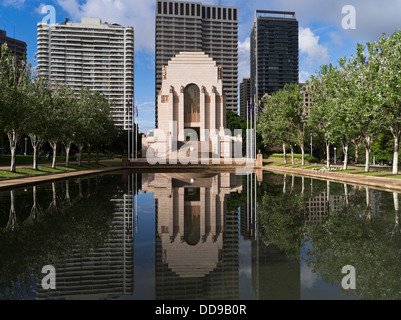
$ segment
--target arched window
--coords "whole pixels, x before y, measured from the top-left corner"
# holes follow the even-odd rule
[[[200,120],[200,90],[198,86],[194,84],[190,84],[185,88],[184,93],[184,110],[185,122],[199,122]]]

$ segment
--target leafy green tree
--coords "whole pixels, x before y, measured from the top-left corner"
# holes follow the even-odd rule
[[[401,77],[401,31],[397,31],[392,36],[385,36],[368,46],[369,50],[369,64],[375,72],[375,78],[371,80],[374,86],[374,92],[376,100],[376,104],[380,107],[380,114],[385,123],[384,126],[391,131],[394,139],[393,174],[398,174],[399,150],[399,146],[401,134],[401,97],[400,93]]]
[[[330,145],[336,138],[335,132],[333,130],[333,122],[335,121],[336,115],[332,112],[333,108],[333,102],[335,101],[337,92],[336,82],[334,81],[337,70],[332,64],[321,66],[316,75],[312,75],[310,81],[308,81],[309,93],[313,102],[313,106],[309,115],[309,122],[311,126],[317,128],[324,138],[326,146],[326,165],[328,169],[330,166]]]
[[[52,102],[51,96],[51,92],[48,86],[48,82],[43,78],[35,77],[32,82],[28,93],[27,93],[29,102],[28,109],[29,120],[27,123],[26,132],[30,139],[33,149],[33,169],[38,171],[38,153],[45,141],[45,129],[47,122],[48,109]]]
[[[10,168],[11,172],[16,172],[16,150],[18,141],[26,129],[26,123],[30,120],[27,107],[28,103],[27,93],[30,88],[30,65],[26,63],[24,59],[19,59],[11,53],[6,44],[1,47],[0,68],[0,104],[1,108],[0,117],[0,121],[9,139],[11,154],[11,161]]]
[[[287,162],[287,154],[286,156],[287,145],[290,145],[292,157],[292,164],[295,164],[294,151],[294,135],[292,131],[288,129],[286,117],[284,112],[285,108],[282,97],[282,92],[279,91],[274,93],[270,96],[266,95],[262,98],[263,108],[258,121],[258,130],[261,134],[261,138],[264,144],[280,143],[283,145],[284,161],[285,165]]]

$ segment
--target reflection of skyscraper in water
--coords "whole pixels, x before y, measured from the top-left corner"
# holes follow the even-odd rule
[[[275,245],[273,244],[266,244],[259,239],[256,240],[252,240],[252,280],[254,293],[256,300],[298,300],[301,298],[300,283],[300,259],[290,258]]]
[[[113,214],[109,235],[102,245],[99,248],[92,250],[84,256],[78,246],[72,250],[71,256],[63,263],[58,263],[54,265],[56,272],[56,290],[43,290],[40,281],[37,285],[37,299],[72,299],[76,300],[91,299],[100,299],[117,298],[128,295],[132,295],[134,291],[134,246],[133,229],[134,225],[133,216],[133,202],[132,195],[126,194],[111,200],[115,205],[116,210]]]
[[[300,287],[300,259],[290,258],[273,243],[265,243],[262,238],[258,228],[263,229],[263,226],[259,226],[259,219],[258,202],[257,191],[258,185],[256,175],[250,174],[247,178],[247,205],[241,207],[241,219],[245,228],[241,229],[241,233],[244,237],[244,241],[250,239],[251,243],[252,257],[251,265],[252,271],[252,286],[255,299],[260,300],[297,300],[301,298]]]
[[[226,212],[226,201],[231,192],[242,192],[242,178],[231,173],[173,174],[155,174],[143,175],[143,190],[154,194],[158,213],[157,220],[156,255],[156,299],[237,299],[239,295],[238,270],[238,212]]]

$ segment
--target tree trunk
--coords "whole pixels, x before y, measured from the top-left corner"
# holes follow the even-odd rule
[[[358,164],[359,162],[359,141],[356,141],[355,144],[355,164]]]
[[[346,143],[344,144],[343,144],[344,160],[344,165],[343,169],[346,170],[348,169],[348,165],[349,151],[349,145],[350,144]]]
[[[65,143],[64,145],[66,156],[66,167],[69,168],[70,162],[69,158],[70,154],[71,146],[73,144],[69,143]]]
[[[292,144],[290,144],[291,150],[292,164],[293,165],[295,165],[294,149],[294,148]]]
[[[283,143],[283,154],[284,164],[287,164],[287,158],[286,147],[286,143]]]
[[[399,151],[399,135],[394,135],[394,149],[393,166],[393,174],[396,175],[399,173],[398,167]]]
[[[52,168],[54,169],[56,168],[56,164],[57,148],[57,142],[50,142],[50,144],[52,148],[53,152],[52,163]]]
[[[36,135],[29,135],[31,142],[31,143],[33,150],[33,168],[34,170],[38,170],[38,153],[43,143],[41,139]]]
[[[371,137],[366,137],[365,139],[364,146],[365,144],[366,157],[365,172],[369,172],[370,170],[370,163],[371,145]]]
[[[326,141],[326,159],[327,167],[329,170],[330,166],[330,142],[328,141]]]
[[[371,218],[371,205],[370,190],[369,188],[365,188],[366,190],[366,214],[368,219],[370,220]]]
[[[305,166],[305,149],[304,144],[302,144],[300,145],[302,156],[302,166]]]
[[[327,192],[326,196],[327,210],[331,209],[330,208],[330,181],[327,181]]]
[[[345,202],[346,207],[350,206],[349,205],[349,198],[348,189],[348,185],[346,184],[344,184],[344,188]]]
[[[287,174],[284,174],[283,181],[283,194],[286,194],[286,188]]]
[[[13,130],[12,132],[7,133],[9,140],[10,145],[11,157],[10,171],[14,173],[16,172],[16,153],[17,143],[20,136],[20,135]]]
[[[10,203],[11,201],[10,207],[10,211],[8,223],[6,228],[11,230],[14,231],[17,226],[17,217],[15,207],[15,200],[14,191],[10,191]]]
[[[399,197],[398,193],[394,192],[393,195],[394,204],[395,214],[395,224],[393,234],[397,233],[398,235],[400,227],[399,218]]]

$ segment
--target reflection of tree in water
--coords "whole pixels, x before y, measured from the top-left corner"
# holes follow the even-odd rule
[[[364,299],[401,299],[401,283],[400,279],[401,269],[401,227],[399,221],[399,194],[379,191],[367,188],[351,186],[323,181],[295,178],[294,184],[291,176],[281,175],[265,175],[264,180],[258,191],[258,207],[261,236],[265,244],[274,244],[290,258],[298,258],[304,241],[310,241],[311,245],[307,252],[306,260],[315,273],[319,275],[325,282],[341,287],[341,282],[345,274],[341,273],[343,267],[350,264],[356,268],[356,290],[343,293],[355,294]],[[308,224],[304,217],[307,209],[305,200],[315,197],[326,192],[326,216],[319,224]],[[335,196],[342,201],[334,203],[329,199]]]
[[[101,245],[108,236],[110,229],[110,224],[113,217],[114,204],[109,200],[116,196],[117,185],[113,186],[113,182],[119,179],[107,179],[107,188],[100,188],[102,178],[96,180],[96,188],[93,184],[88,187],[92,178],[79,179],[78,184],[55,183],[46,188],[38,195],[37,187],[32,188],[32,198],[28,201],[28,190],[11,191],[9,203],[13,217],[8,219],[7,227],[3,224],[0,228],[0,288],[2,293],[8,292],[8,297],[16,293],[16,287],[21,290],[29,288],[33,278],[42,278],[41,269],[45,264],[61,263],[70,256],[74,248],[79,247],[83,255]],[[21,195],[21,205],[16,208],[16,203]],[[43,204],[47,210],[41,211],[39,203]],[[5,208],[3,205],[0,215],[4,215]],[[0,199],[5,199],[6,193],[2,193]],[[84,179],[86,183],[86,189],[82,186]],[[19,282],[18,287],[11,284]],[[17,214],[19,222],[16,226]],[[82,193],[86,196],[81,198]],[[7,286],[11,290],[6,290]]]
[[[274,244],[290,258],[295,258],[299,257],[300,251],[305,230],[305,218],[304,214],[305,210],[305,200],[304,196],[305,184],[303,179],[301,184],[296,183],[292,177],[289,185],[287,181],[288,179],[287,175],[274,177],[272,176],[264,180],[264,192],[258,201],[258,208],[261,237],[266,245]]]
[[[398,201],[398,194],[394,198],[394,203],[390,193],[382,193],[380,213],[375,215],[371,208],[371,203],[367,202],[364,207],[353,206],[352,202],[349,206],[343,206],[340,210],[332,211],[321,225],[309,226],[309,234],[312,241],[312,249],[307,253],[309,260],[309,266],[313,267],[313,271],[322,277],[326,282],[340,286],[342,279],[345,275],[340,272],[345,265],[352,265],[356,270],[356,290],[351,293],[359,295],[363,299],[401,299],[401,283],[400,279],[401,267],[399,263],[401,259],[401,237],[399,231],[399,210],[394,206]],[[365,200],[370,201],[369,191]]]

